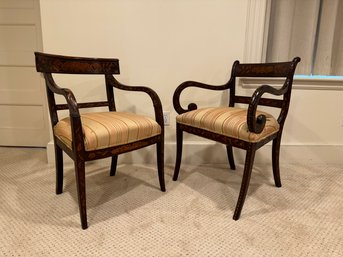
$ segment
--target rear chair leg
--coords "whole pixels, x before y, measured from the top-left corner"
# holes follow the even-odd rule
[[[160,186],[161,191],[164,192],[166,191],[165,185],[164,174],[164,143],[162,138],[161,141],[157,143],[157,148],[156,146],[157,152],[157,162],[158,174]]]
[[[118,156],[116,155],[114,156],[112,156],[111,161],[110,177],[111,176],[115,176],[116,172],[117,164]]]
[[[174,172],[173,179],[175,182],[178,178],[179,173],[180,169],[181,161],[182,157],[182,153],[183,137],[183,131],[179,128],[179,124],[177,124],[176,132],[177,134],[177,145],[176,158],[176,162]]]
[[[232,146],[230,145],[226,145],[227,150],[227,154],[229,162],[229,163],[231,170],[235,170],[236,168],[234,159],[233,154]]]
[[[56,194],[61,194],[63,191],[63,153],[61,148],[55,143],[55,160],[56,178]]]

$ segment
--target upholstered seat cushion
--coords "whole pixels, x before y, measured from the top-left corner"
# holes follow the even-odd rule
[[[219,134],[249,142],[257,142],[275,133],[279,130],[279,124],[273,116],[265,112],[257,111],[257,115],[263,114],[266,115],[266,126],[260,134],[253,133],[248,130],[247,119],[247,109],[230,107],[211,107],[209,108],[204,108],[191,111],[177,116],[176,119],[178,123],[194,127],[199,128]]]
[[[161,128],[159,124],[151,118],[136,114],[121,112],[98,112],[96,113],[89,113],[81,114],[81,119],[84,137],[84,142],[86,151],[101,149],[129,143],[137,141],[158,135],[161,133]],[[72,145],[72,140],[70,118],[68,117],[59,121],[54,127],[54,132],[57,137],[64,142],[70,149]]]

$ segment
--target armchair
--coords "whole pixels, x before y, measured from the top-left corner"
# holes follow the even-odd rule
[[[74,161],[78,199],[81,223],[83,229],[87,229],[85,166],[85,162],[108,157],[112,157],[110,172],[111,177],[115,175],[118,155],[154,144],[157,146],[157,161],[159,182],[161,191],[165,191],[164,170],[164,128],[162,106],[158,95],[151,89],[147,87],[133,87],[122,84],[115,79],[114,74],[119,74],[119,59],[101,58],[75,57],[57,55],[35,52],[36,67],[37,71],[43,73],[45,81],[55,149],[56,183],[56,193],[61,194],[63,190],[63,151]],[[53,77],[55,73],[93,75],[104,75],[107,99],[102,101],[78,103],[71,89],[59,87]],[[154,119],[138,114],[126,112],[117,112],[114,95],[114,88],[129,91],[138,91],[148,94],[152,101],[155,115]],[[81,113],[80,108],[96,108],[98,107],[108,107],[108,111],[102,112],[91,112]],[[69,110],[69,116],[59,120],[58,110]],[[55,95],[62,95],[66,103],[58,104],[55,100]]]
[[[226,84],[219,86],[215,86],[193,81],[187,81],[178,86],[173,95],[173,104],[176,111],[179,115],[176,118],[177,150],[175,168],[173,178],[174,182],[178,179],[182,156],[183,132],[185,132],[225,144],[230,168],[236,170],[232,148],[235,147],[246,150],[245,165],[238,199],[233,217],[234,221],[239,219],[248,189],[256,151],[268,142],[272,141],[272,163],[275,186],[281,187],[279,164],[279,152],[282,133],[289,107],[294,73],[297,65],[301,61],[298,56],[291,61],[287,62],[269,63],[242,64],[236,60],[233,65],[230,79]],[[198,108],[195,103],[189,103],[187,110],[181,106],[180,99],[181,92],[187,88],[198,88],[212,90],[230,90],[229,102],[229,106],[216,107]],[[241,77],[254,77],[273,78],[277,77],[283,79],[283,85],[280,89],[267,85],[263,85],[257,88],[252,96],[242,96],[236,95],[235,84],[236,86],[236,79]],[[258,110],[258,106],[266,106],[280,108],[280,113],[276,119],[269,113]],[[281,96],[281,99],[266,98],[262,97],[267,93],[276,96]],[[246,108],[235,107],[238,103],[247,105]]]

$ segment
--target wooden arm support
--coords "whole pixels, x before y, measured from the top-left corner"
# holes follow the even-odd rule
[[[73,93],[70,89],[66,88],[62,88],[58,86],[57,86],[52,77],[51,73],[46,73],[48,74],[44,74],[47,83],[46,83],[48,87],[53,93],[57,94],[62,95],[65,97],[70,114],[70,117],[80,117],[80,115],[78,107],[77,102]]]
[[[175,91],[173,95],[173,104],[174,108],[178,114],[180,114],[193,110],[197,109],[197,105],[195,103],[191,103],[188,105],[188,109],[183,109],[181,106],[180,102],[180,98],[181,92],[185,89],[189,87],[193,87],[205,89],[214,90],[224,90],[229,88],[229,83],[225,84],[226,85],[215,86],[193,81],[186,81],[179,85]]]
[[[266,122],[266,118],[265,115],[258,115],[256,118],[256,113],[257,107],[264,93],[268,93],[277,96],[285,94],[288,90],[289,86],[289,80],[287,80],[283,87],[279,89],[277,89],[269,85],[263,85],[257,88],[253,94],[250,101],[248,109],[247,118],[247,122],[249,131],[259,134],[263,131]]]
[[[130,86],[123,84],[118,81],[111,75],[106,75],[106,80],[114,87],[122,90],[129,91],[135,91],[144,92],[149,95],[153,103],[153,106],[155,115],[155,119],[157,122],[161,127],[163,129],[164,125],[163,114],[162,105],[159,97],[155,91],[150,88],[142,86]]]

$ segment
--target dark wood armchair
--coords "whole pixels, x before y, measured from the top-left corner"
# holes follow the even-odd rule
[[[289,107],[294,73],[300,58],[296,57],[290,62],[249,64],[242,64],[235,60],[233,65],[230,79],[226,84],[219,86],[214,86],[192,81],[187,81],[178,86],[173,96],[173,104],[175,109],[179,115],[176,118],[177,148],[176,163],[173,178],[175,182],[178,178],[182,155],[183,131],[225,144],[229,163],[231,169],[235,170],[235,165],[232,148],[235,147],[246,150],[245,164],[239,196],[233,217],[234,220],[238,220],[247,194],[249,184],[256,150],[272,140],[272,163],[275,186],[281,187],[280,173],[279,168],[279,152],[282,133]],[[229,106],[202,108],[198,109],[196,103],[190,103],[187,110],[180,105],[180,96],[183,90],[190,87],[214,90],[230,90]],[[240,77],[282,78],[283,85],[280,89],[267,85],[263,85],[257,88],[251,97],[236,95],[235,87],[236,81]],[[272,107],[281,108],[279,117],[275,118],[270,114],[257,109],[260,105]],[[280,97],[270,98],[262,98],[265,93]],[[237,103],[242,104],[246,104],[247,108],[240,108],[235,106]]]
[[[108,157],[112,157],[110,172],[111,177],[115,175],[118,155],[127,152],[154,144],[157,144],[157,161],[159,182],[161,191],[165,191],[164,170],[164,126],[161,102],[158,96],[152,89],[145,87],[134,87],[123,85],[116,80],[113,75],[119,73],[119,59],[101,58],[71,57],[35,52],[36,64],[37,71],[43,73],[45,81],[55,148],[56,182],[56,194],[62,193],[63,183],[63,150],[74,162],[80,215],[82,228],[87,229],[85,174],[85,162]],[[102,101],[78,103],[71,89],[58,87],[52,75],[53,73],[74,74],[104,75],[107,99]],[[140,91],[148,94],[152,101],[155,114],[155,119],[132,113],[116,111],[114,88],[130,91]],[[80,113],[79,108],[92,108],[109,107],[107,112],[94,112]],[[69,116],[60,120],[57,112],[61,110],[69,110]],[[55,94],[64,96],[66,103],[57,104],[55,100]]]

